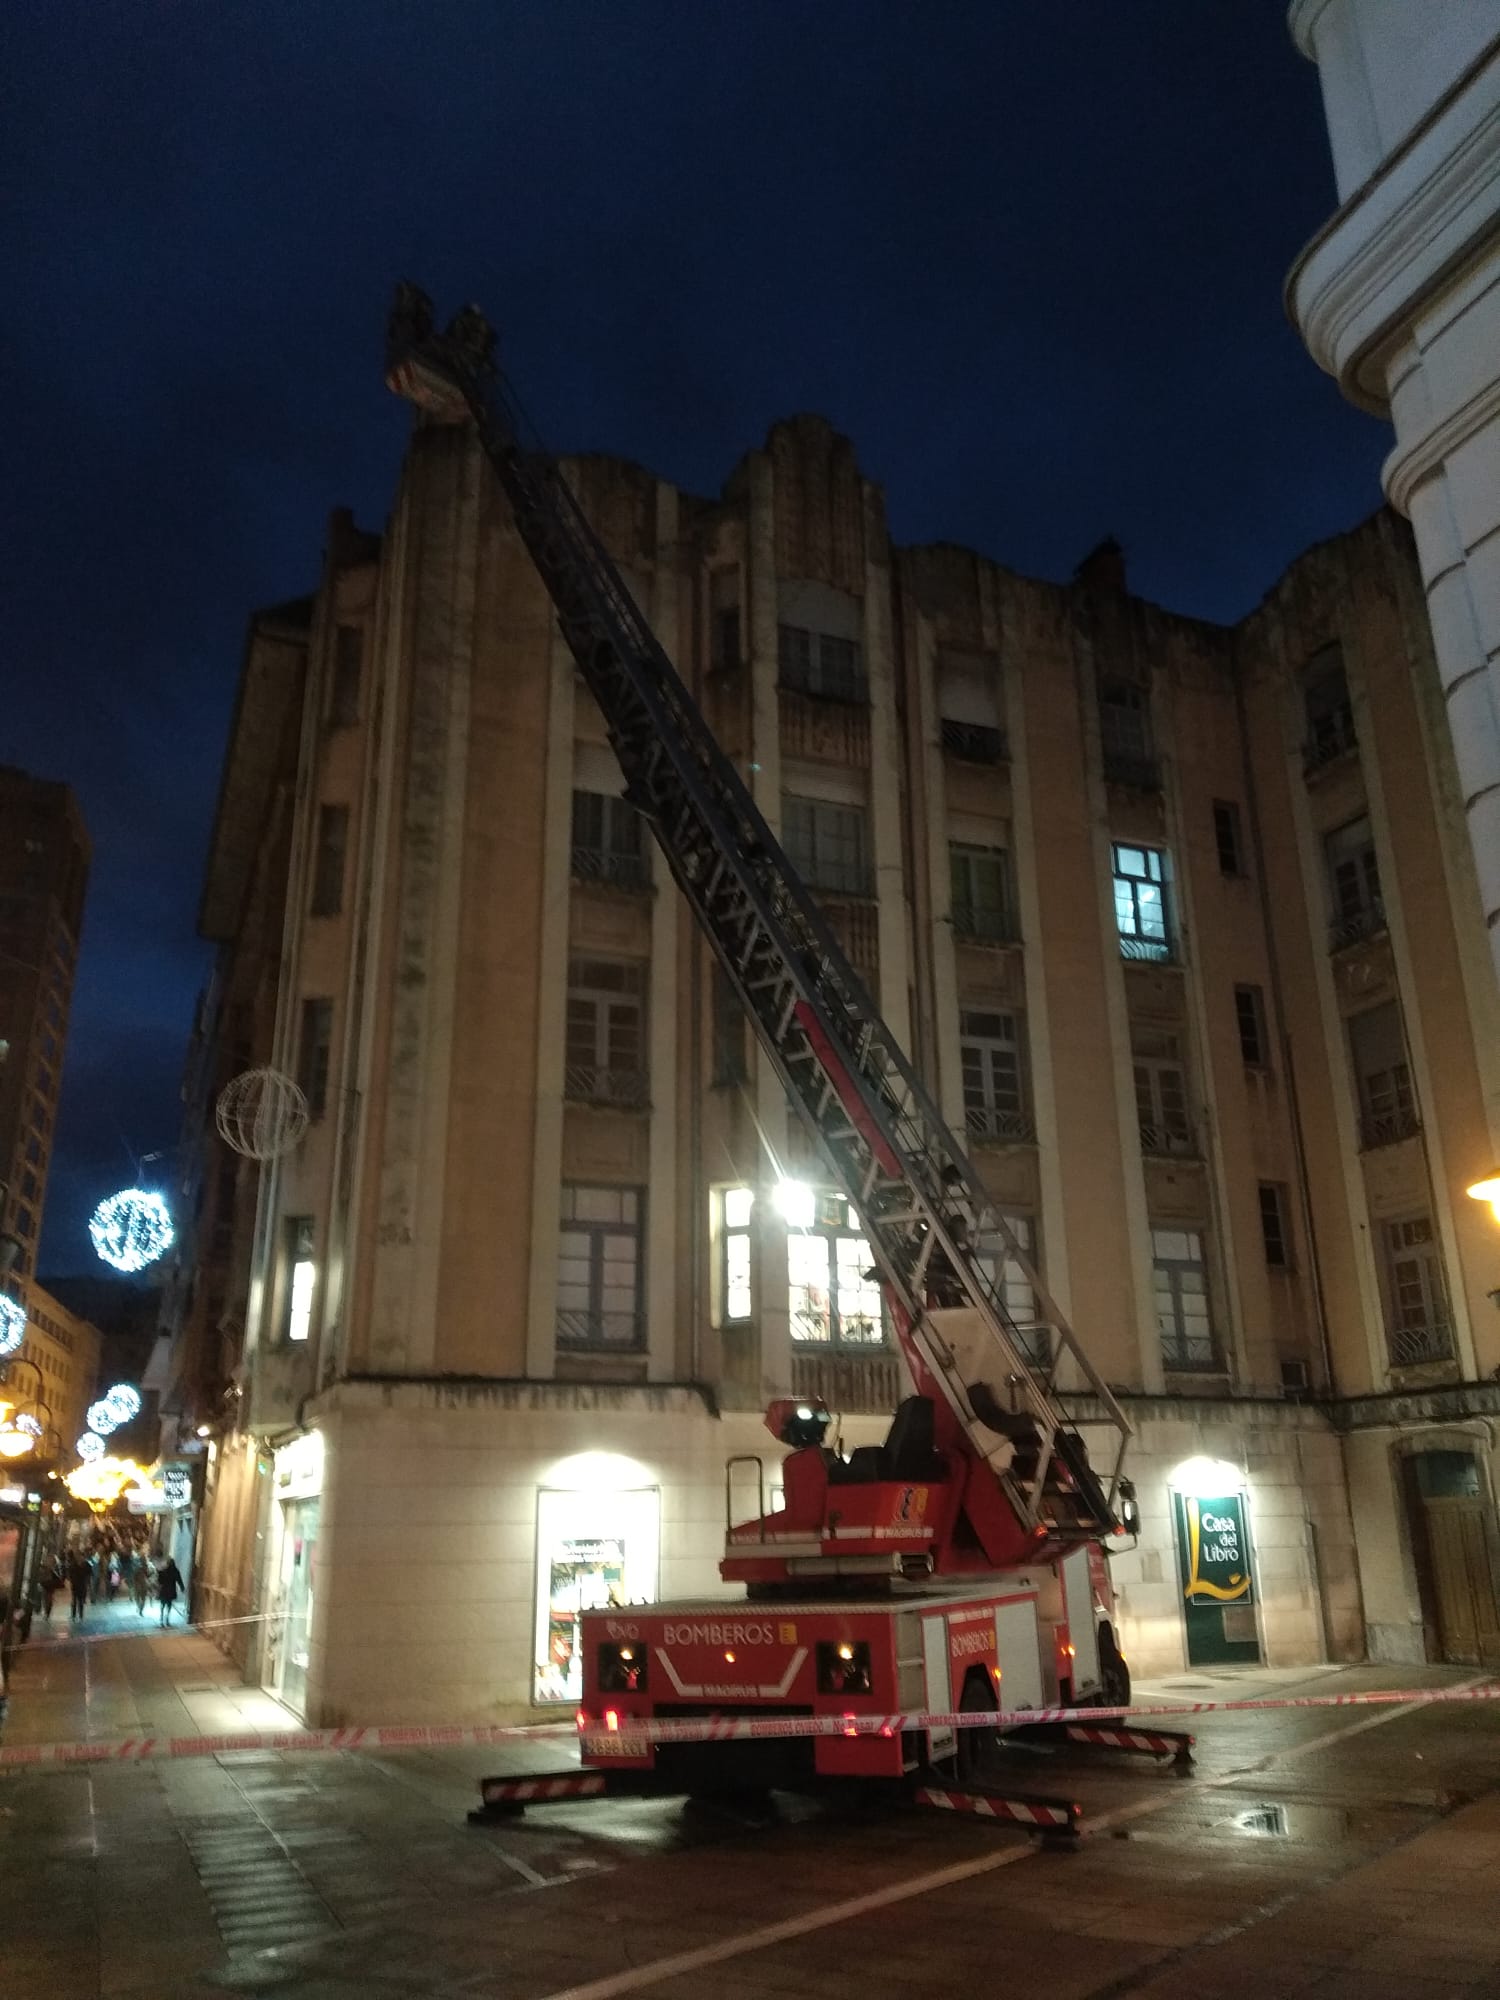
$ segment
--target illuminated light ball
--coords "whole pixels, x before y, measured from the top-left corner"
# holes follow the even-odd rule
[[[102,1437],[92,1431],[86,1431],[76,1442],[75,1449],[79,1457],[86,1462],[103,1458],[105,1451],[105,1445]]]
[[[305,1134],[310,1120],[308,1102],[294,1079],[278,1069],[262,1067],[245,1072],[228,1082],[216,1102],[215,1121],[220,1135],[235,1152],[261,1162],[275,1159],[293,1150]]]
[[[24,1338],[27,1320],[24,1308],[15,1300],[0,1293],[0,1356],[11,1354],[20,1347]]]
[[[117,1424],[125,1424],[140,1413],[141,1406],[141,1396],[133,1386],[128,1384],[117,1384],[107,1391],[102,1401],[105,1407],[113,1413]]]
[[[100,1399],[89,1406],[85,1416],[89,1430],[103,1437],[107,1436],[117,1428],[121,1420],[116,1414],[106,1399]]]
[[[160,1258],[173,1242],[175,1234],[166,1201],[155,1192],[133,1188],[119,1192],[100,1203],[89,1220],[89,1233],[101,1261],[122,1272],[137,1272]]]

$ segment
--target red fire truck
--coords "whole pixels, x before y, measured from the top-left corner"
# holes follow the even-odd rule
[[[485,1809],[496,1815],[543,1799],[617,1790],[694,1792],[732,1785],[763,1787],[838,1777],[912,1778],[947,1769],[976,1784],[985,1726],[907,1727],[899,1718],[1129,1703],[1129,1677],[1115,1639],[1104,1545],[1133,1524],[1133,1497],[1121,1469],[1130,1426],[884,1021],[730,759],[723,753],[552,458],[528,437],[495,363],[493,332],[474,306],[439,331],[426,295],[402,285],[391,317],[386,380],[432,423],[475,425],[577,664],[605,719],[630,803],[646,821],[781,1082],[862,1224],[911,1384],[883,1444],[842,1453],[828,1444],[832,1414],[819,1402],[777,1401],[766,1423],[786,1452],[777,1493],[757,1457],[758,1512],[728,1526],[722,1578],[745,1587],[743,1599],[584,1613],[583,1768],[538,1779],[484,1781]],[[1044,1323],[1018,1328],[999,1287],[1003,1261],[1024,1270]],[[1161,1753],[1179,1741],[1145,1737],[1133,1746]],[[1086,1450],[1081,1423],[1103,1440]]]

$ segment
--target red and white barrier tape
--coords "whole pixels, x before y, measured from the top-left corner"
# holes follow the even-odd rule
[[[909,1730],[987,1729],[1060,1722],[1099,1724],[1152,1717],[1398,1704],[1415,1706],[1500,1700],[1500,1683],[1480,1687],[1404,1690],[1149,1705],[1131,1708],[1060,1708],[1013,1711],[922,1712],[820,1716],[715,1717],[636,1721],[622,1714],[616,1731],[591,1727],[578,1733],[582,1745],[590,1754],[632,1755],[635,1744],[829,1736],[893,1736]],[[302,1753],[484,1747],[525,1740],[557,1740],[567,1726],[555,1723],[521,1725],[381,1726],[124,1739],[0,1747],[0,1768],[217,1756],[226,1752],[265,1750]]]

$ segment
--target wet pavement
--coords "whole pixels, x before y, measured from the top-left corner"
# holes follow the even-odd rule
[[[4,1884],[3,2000],[170,2000],[266,1992],[292,2000],[365,2000],[382,1993],[474,2000],[644,2000],[943,1995],[971,1987],[1056,2000],[1276,2000],[1432,2000],[1500,1994],[1500,1702],[1423,1707],[1294,1710],[1197,1717],[1198,1766],[1184,1779],[1153,1763],[1059,1751],[1011,1751],[1001,1762],[1025,1790],[1080,1798],[1091,1830],[1074,1852],[1048,1851],[1015,1832],[968,1819],[883,1809],[858,1794],[819,1804],[781,1800],[771,1821],[660,1802],[576,1802],[489,1829],[465,1824],[480,1772],[555,1767],[563,1753],[533,1742],[507,1751],[337,1755],[236,1752],[215,1759],[0,1773],[0,1879]],[[284,1710],[245,1687],[205,1638],[132,1629],[122,1617],[85,1648],[36,1640],[16,1661],[6,1743],[286,1725]],[[1186,1700],[1358,1691],[1393,1684],[1390,1669],[1180,1676],[1150,1692]],[[1400,1669],[1404,1686],[1459,1686],[1471,1673]]]

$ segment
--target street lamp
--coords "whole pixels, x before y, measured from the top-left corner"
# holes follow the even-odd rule
[[[1481,1178],[1468,1186],[1466,1192],[1471,1198],[1489,1203],[1497,1221],[1500,1221],[1500,1166],[1495,1166]]]

